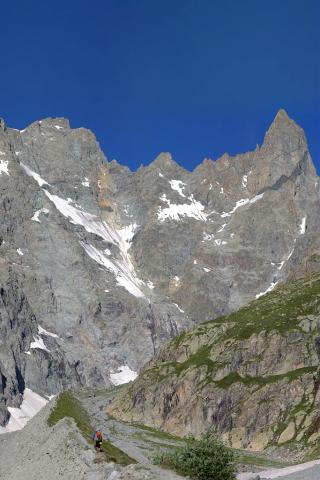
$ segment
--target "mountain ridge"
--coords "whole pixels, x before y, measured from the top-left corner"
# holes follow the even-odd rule
[[[227,155],[216,161],[205,160],[191,173],[178,165],[168,153],[158,156],[155,162],[134,172],[114,160],[107,162],[93,133],[86,129],[71,129],[66,119],[44,119],[21,131],[6,128],[2,121],[0,132],[0,208],[3,214],[0,230],[0,333],[10,347],[0,343],[0,386],[1,426],[8,422],[8,407],[17,407],[22,403],[24,389],[28,388],[44,396],[51,396],[68,387],[110,385],[117,370],[135,375],[165,341],[198,323],[231,313],[297,273],[318,250],[320,193],[318,180],[302,130],[281,112],[274,122],[280,125],[279,132],[268,145],[232,158]],[[54,333],[56,337],[44,336],[43,330]]]

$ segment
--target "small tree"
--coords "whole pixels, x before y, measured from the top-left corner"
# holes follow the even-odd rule
[[[198,441],[192,434],[186,438],[185,446],[181,449],[176,449],[172,452],[163,453],[155,459],[155,463],[162,463],[172,467],[181,474],[190,476],[192,479],[203,480],[231,480],[235,479],[235,474],[234,457],[233,453],[217,440],[212,432],[206,432]]]

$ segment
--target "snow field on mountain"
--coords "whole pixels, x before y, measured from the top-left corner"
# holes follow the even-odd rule
[[[4,427],[0,427],[0,433],[6,433],[11,432],[22,429],[30,419],[44,407],[48,402],[47,400],[31,390],[31,389],[26,388],[23,395],[23,400],[19,408],[9,407],[8,408],[10,414],[10,418],[8,424]]]

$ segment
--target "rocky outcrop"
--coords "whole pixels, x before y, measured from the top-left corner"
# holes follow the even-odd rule
[[[191,173],[181,168],[167,152],[162,154],[153,162],[134,173],[114,160],[110,162],[105,158],[92,132],[86,129],[71,129],[68,120],[50,118],[34,123],[22,131],[9,129],[2,120],[0,127],[0,288],[2,294],[0,331],[6,341],[0,344],[0,426],[8,420],[7,406],[18,406],[25,386],[42,395],[52,395],[69,386],[109,386],[114,372],[121,368],[132,376],[149,360],[164,342],[196,324],[236,310],[290,276],[310,253],[319,235],[319,185],[303,131],[281,110],[266,135],[263,145],[252,152],[231,157],[227,154],[215,161],[207,159]]]
[[[163,347],[141,373],[137,380],[120,393],[107,412],[123,420],[136,422],[163,429],[180,436],[191,432],[198,434],[212,427],[231,447],[260,450],[275,444],[282,445],[288,442],[301,441],[312,446],[319,437],[320,394],[319,389],[320,379],[319,366],[320,344],[320,277],[318,273],[310,277],[278,288],[237,312],[213,322],[206,323],[189,332],[179,336]]]

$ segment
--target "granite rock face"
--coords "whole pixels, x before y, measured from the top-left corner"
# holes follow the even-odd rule
[[[112,373],[121,367],[123,371],[136,372],[150,359],[163,342],[198,323],[232,312],[302,269],[310,256],[316,255],[319,230],[319,184],[302,129],[280,109],[265,137],[263,145],[252,152],[231,157],[227,154],[215,161],[206,159],[191,173],[181,167],[165,152],[148,166],[134,172],[114,161],[106,160],[93,134],[86,129],[71,129],[67,120],[50,118],[33,124],[21,132],[10,128],[0,121],[0,426],[8,421],[7,407],[20,405],[25,385],[42,395],[52,395],[69,386],[107,386],[113,381]]]

